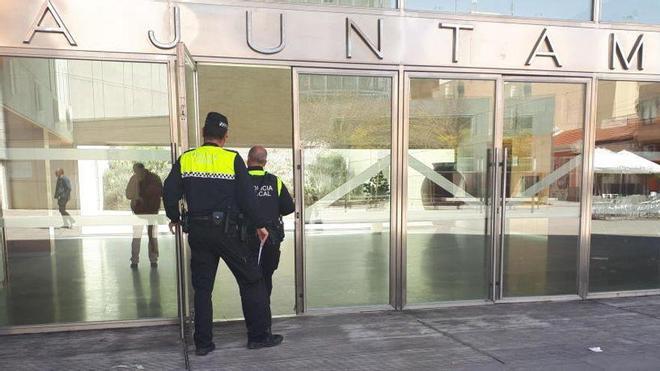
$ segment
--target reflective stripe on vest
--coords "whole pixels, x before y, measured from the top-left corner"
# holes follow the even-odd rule
[[[278,197],[280,196],[282,187],[282,182],[280,178],[278,177],[276,177],[277,181],[277,191]]]
[[[252,176],[265,176],[267,172],[264,170],[249,170],[248,173]],[[281,179],[279,177],[275,176],[277,181],[277,195],[279,196],[281,195],[282,183]]]
[[[235,173],[234,164],[236,153],[225,150],[219,147],[209,146],[203,146],[190,151],[186,152],[180,157],[181,173],[183,178],[205,178],[231,180],[235,180]]]

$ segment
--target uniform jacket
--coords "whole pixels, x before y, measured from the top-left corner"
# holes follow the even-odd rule
[[[256,197],[243,159],[237,152],[225,149],[210,143],[206,143],[200,147],[186,152],[180,156],[173,166],[171,171],[164,183],[163,199],[167,217],[174,222],[180,221],[179,199],[185,198],[187,205],[187,209],[191,216],[207,216],[217,211],[227,212],[231,214],[243,213],[259,228],[265,226],[265,220],[257,211]]]
[[[249,167],[248,172],[252,181],[254,191],[257,197],[257,203],[259,211],[269,223],[273,224],[277,223],[281,216],[290,215],[295,209],[294,202],[287,188],[279,177],[267,172],[261,167]]]

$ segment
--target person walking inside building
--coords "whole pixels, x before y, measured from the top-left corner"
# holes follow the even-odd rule
[[[126,196],[130,201],[130,206],[133,213],[147,221],[148,247],[148,253],[152,268],[157,266],[159,252],[157,234],[158,224],[155,219],[160,209],[163,186],[160,177],[156,174],[150,171],[141,163],[135,163],[133,166],[133,174],[130,179],[126,189]],[[137,268],[139,261],[141,242],[141,238],[144,228],[144,224],[133,225],[133,236],[131,250],[131,268]]]
[[[268,231],[264,228],[266,223],[256,210],[256,200],[245,164],[239,153],[222,148],[227,138],[228,121],[225,116],[216,112],[211,112],[207,115],[203,129],[204,145],[186,152],[179,157],[165,181],[163,198],[167,217],[171,220],[170,227],[172,233],[179,224],[187,234],[191,252],[191,270],[194,293],[194,339],[197,355],[206,355],[216,348],[212,340],[213,311],[211,299],[219,258],[223,259],[238,282],[248,336],[247,347],[251,349],[276,346],[282,342],[283,336],[269,333],[271,321],[266,290],[261,272],[246,246],[246,218],[250,218],[261,241],[268,237]],[[182,218],[179,202],[184,198],[188,209]]]
[[[71,192],[72,190],[72,186],[69,178],[64,175],[64,169],[58,168],[55,172],[57,179],[55,190],[54,198],[57,199],[59,211],[63,219],[63,223],[62,228],[66,228],[71,229],[75,222],[74,218],[70,215],[66,209],[66,205],[70,199]]]
[[[261,146],[254,146],[248,152],[248,172],[251,177],[257,200],[258,209],[262,216],[267,222],[267,227],[270,233],[268,238],[263,245],[252,233],[248,234],[252,252],[257,256],[257,260],[264,277],[266,287],[269,297],[269,304],[273,286],[272,281],[273,275],[279,264],[280,256],[280,244],[284,237],[284,230],[282,217],[291,214],[295,209],[293,200],[287,188],[280,178],[263,170],[267,162],[267,150]]]

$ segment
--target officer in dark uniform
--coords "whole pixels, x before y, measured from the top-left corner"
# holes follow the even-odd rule
[[[261,146],[253,146],[248,153],[248,172],[251,178],[257,198],[258,209],[260,214],[264,219],[270,233],[261,250],[261,242],[256,236],[249,239],[252,250],[256,255],[265,281],[270,303],[270,297],[272,290],[272,277],[279,264],[280,256],[280,244],[284,237],[284,231],[282,217],[291,214],[295,209],[293,200],[287,188],[279,177],[269,173],[264,170],[267,160],[267,150]],[[259,250],[262,251],[259,257]]]
[[[186,152],[179,157],[164,183],[163,198],[167,216],[171,220],[170,227],[172,231],[180,223],[187,234],[192,255],[191,260],[192,283],[194,290],[195,324],[194,338],[197,355],[205,355],[216,349],[212,339],[212,303],[211,299],[219,258],[223,259],[237,280],[241,296],[243,312],[248,332],[248,348],[254,349],[279,345],[284,338],[280,335],[272,335],[268,330],[270,326],[270,313],[264,281],[256,261],[247,246],[246,218],[257,227],[256,234],[261,241],[268,237],[264,219],[257,213],[255,196],[245,164],[238,153],[222,148],[227,138],[228,122],[227,117],[211,111],[207,116],[203,130],[204,144],[200,147]],[[187,205],[187,212],[182,216],[179,209],[182,197]]]

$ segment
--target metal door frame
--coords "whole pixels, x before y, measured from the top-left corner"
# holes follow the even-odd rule
[[[197,63],[183,42],[179,42],[176,47],[176,70],[173,74],[176,80],[176,102],[174,106],[176,110],[175,118],[178,124],[174,136],[179,139],[179,146],[173,145],[173,162],[177,159],[180,153],[200,144],[199,116],[198,75]],[[192,298],[192,287],[190,269],[190,249],[180,226],[177,226],[175,235],[176,239],[177,265],[177,291],[179,307],[179,314],[180,336],[185,340],[187,329],[191,326],[193,313]],[[189,65],[192,66],[193,78],[193,96],[188,98],[186,70]],[[195,137],[195,143],[189,143],[190,124],[196,128]],[[195,116],[191,122],[188,116],[188,107],[192,102]]]
[[[74,50],[21,48],[0,47],[0,57],[13,58],[19,58],[79,60],[88,61],[103,61],[160,64],[165,66],[167,71],[167,87],[169,102],[170,144],[171,148],[176,148],[178,141],[176,134],[178,130],[178,122],[176,116],[176,87],[175,66],[176,60],[175,56],[166,53],[162,54],[145,54],[102,52],[91,52]],[[102,329],[145,327],[180,324],[179,319],[174,317],[165,317],[161,318],[147,318],[124,320],[90,321],[55,323],[0,326],[0,336],[18,334],[59,332]],[[172,151],[172,161],[176,160],[176,155]],[[9,274],[9,263],[5,272]],[[3,236],[5,227],[2,225]],[[180,315],[181,308],[177,311]],[[7,254],[4,259],[8,259]]]
[[[588,76],[580,77],[503,75],[501,81],[503,95],[505,83],[512,82],[545,83],[582,84],[585,88],[584,97],[582,151],[582,163],[580,167],[580,184],[579,225],[577,238],[578,242],[576,247],[578,251],[576,265],[576,279],[575,294],[544,295],[509,297],[503,295],[504,279],[504,243],[506,216],[506,200],[502,192],[498,193],[497,205],[500,211],[498,217],[499,228],[498,233],[499,241],[496,249],[497,271],[500,284],[496,292],[495,301],[505,303],[543,301],[561,301],[585,299],[582,293],[587,291],[588,283],[588,246],[590,222],[591,189],[590,185],[594,179],[591,171],[593,148],[592,131],[593,133],[592,115],[595,110],[595,105],[592,100],[594,86],[592,77]],[[503,151],[504,97],[498,102],[501,112],[499,125],[500,135],[497,142],[500,147],[498,162],[498,180],[501,191],[506,181],[502,176],[506,165]]]
[[[412,79],[476,80],[481,81],[490,81],[494,82],[493,119],[491,123],[492,143],[489,149],[491,154],[495,153],[501,133],[498,134],[499,106],[498,102],[501,95],[501,75],[488,73],[444,72],[423,72],[407,70],[405,74],[403,113],[403,130],[401,150],[402,155],[401,164],[401,178],[403,202],[402,207],[402,249],[401,253],[402,257],[401,267],[402,273],[402,308],[409,309],[438,307],[488,304],[493,302],[494,284],[495,261],[494,245],[496,236],[495,209],[495,199],[498,183],[493,181],[494,174],[492,164],[493,158],[487,160],[492,163],[487,165],[491,168],[491,177],[488,181],[490,189],[488,193],[490,199],[489,222],[491,234],[489,239],[490,243],[487,253],[489,271],[485,272],[490,278],[488,296],[482,299],[464,300],[423,303],[407,304],[407,232],[408,210],[408,172],[409,132],[411,95],[410,87]]]
[[[406,261],[407,245],[407,186],[408,163],[407,156],[403,155],[401,167],[402,176],[401,180],[403,197],[403,205],[401,246],[402,260],[401,266],[402,274],[402,307],[406,309],[489,304],[503,302],[559,301],[585,299],[588,288],[588,274],[590,229],[591,185],[594,179],[592,174],[593,136],[594,131],[592,119],[596,109],[594,100],[596,78],[592,76],[540,76],[536,75],[458,72],[405,70],[405,75],[403,111],[403,134],[401,148],[402,153],[407,154],[409,139],[410,81],[414,78],[422,78],[456,80],[474,80],[495,81],[493,133],[490,190],[489,195],[491,199],[490,220],[491,232],[490,239],[491,243],[488,255],[490,259],[490,270],[489,295],[485,299],[449,301],[406,305],[407,291],[406,279],[407,267]],[[583,124],[583,157],[580,175],[580,223],[579,227],[576,290],[576,294],[518,297],[503,297],[503,244],[505,215],[503,211],[505,207],[501,194],[504,184],[502,180],[504,166],[503,162],[504,112],[504,86],[506,82],[553,83],[577,83],[585,85],[585,100]]]
[[[333,313],[352,312],[359,310],[400,309],[398,304],[400,288],[400,276],[399,266],[401,225],[399,221],[401,198],[401,188],[397,180],[400,176],[398,160],[400,156],[399,141],[400,133],[399,120],[399,71],[384,67],[377,70],[371,69],[311,68],[294,66],[292,70],[293,134],[294,158],[294,181],[296,226],[295,241],[295,266],[296,314],[309,313]],[[389,304],[344,307],[318,308],[308,309],[306,291],[306,273],[304,235],[304,165],[303,151],[300,135],[300,118],[299,79],[301,74],[312,75],[383,77],[391,78],[391,90],[390,105],[391,109],[390,188],[390,233],[389,264]]]

